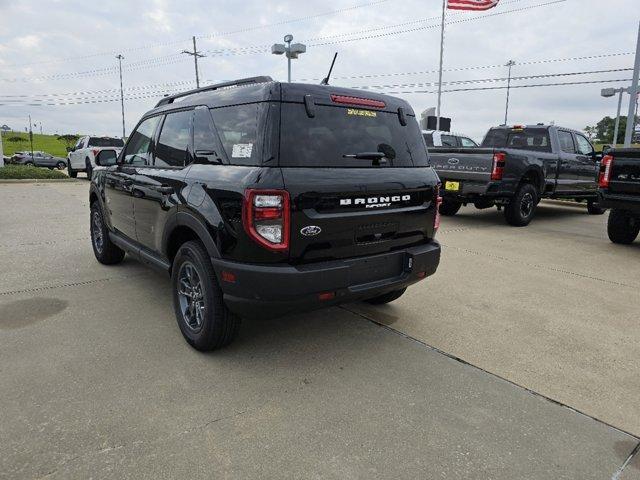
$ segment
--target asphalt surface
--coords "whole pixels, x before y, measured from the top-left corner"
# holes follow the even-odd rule
[[[589,217],[576,207],[554,204],[541,205],[540,216],[528,229],[507,228],[498,212],[463,209],[458,217],[444,220],[439,237],[444,246],[440,271],[389,306],[373,308],[358,304],[265,322],[245,321],[239,339],[228,349],[209,354],[196,353],[182,340],[172,312],[168,278],[127,259],[120,266],[103,267],[94,260],[88,234],[87,181],[69,183],[0,185],[0,479],[47,478],[261,478],[640,479],[640,409],[638,303],[640,244],[619,248],[606,241],[605,217]]]

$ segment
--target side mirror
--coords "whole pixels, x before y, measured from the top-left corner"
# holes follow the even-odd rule
[[[75,151],[75,148],[73,147],[67,147],[66,150],[69,153]]]
[[[108,149],[109,150],[101,150],[95,158],[96,165],[106,167],[116,165],[118,156],[116,151]]]

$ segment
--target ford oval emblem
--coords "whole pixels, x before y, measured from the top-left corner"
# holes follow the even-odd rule
[[[448,164],[453,165],[457,165],[459,163],[459,159],[455,158],[449,158],[447,161]]]
[[[301,234],[305,236],[314,236],[318,235],[321,231],[321,227],[313,225],[303,227],[300,231]]]

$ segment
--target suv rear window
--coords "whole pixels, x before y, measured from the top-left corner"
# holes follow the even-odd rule
[[[424,141],[418,124],[414,117],[407,116],[407,126],[400,125],[398,114],[388,112],[329,106],[316,105],[314,117],[310,119],[303,104],[291,103],[283,103],[281,107],[280,152],[280,166],[309,167],[374,167],[374,161],[366,159],[343,158],[344,154],[355,154],[367,152],[384,152],[388,160],[387,166],[402,167],[428,166],[428,159]]]
[[[495,129],[490,129],[483,141],[481,146],[488,148],[512,148],[538,151],[551,152],[548,130],[545,128],[535,128],[513,129],[497,128]]]
[[[96,137],[90,137],[89,140],[88,147],[124,147],[124,140],[116,138]]]
[[[214,124],[230,164],[235,165],[259,165],[261,161],[261,144],[259,132],[260,115],[264,104],[252,103],[211,109]]]

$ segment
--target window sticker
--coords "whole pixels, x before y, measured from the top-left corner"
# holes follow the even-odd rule
[[[252,154],[253,143],[249,143],[245,144],[238,143],[233,145],[232,150],[232,158],[250,158]]]
[[[354,109],[350,108],[348,109],[347,110],[347,115],[361,116],[366,117],[377,117],[377,112],[368,110]]]

